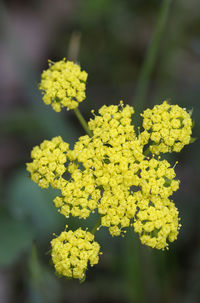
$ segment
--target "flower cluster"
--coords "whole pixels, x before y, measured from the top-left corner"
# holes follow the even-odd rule
[[[153,155],[149,157],[145,156],[144,150],[145,144],[142,135],[137,137],[132,124],[131,116],[134,112],[133,108],[120,102],[119,106],[104,106],[99,110],[99,114],[89,121],[88,125],[93,134],[93,137],[85,136],[80,137],[72,150],[59,139],[55,138],[50,141],[45,141],[41,144],[41,148],[35,147],[32,153],[34,161],[28,164],[28,169],[32,175],[32,179],[41,185],[45,181],[60,189],[62,195],[54,198],[54,204],[65,217],[70,215],[86,219],[96,208],[101,218],[101,225],[107,227],[112,236],[119,236],[125,227],[132,226],[139,234],[142,242],[152,247],[161,248],[167,247],[167,239],[176,239],[179,227],[178,213],[169,198],[179,187],[179,181],[175,179],[176,175],[174,169],[170,165],[168,161],[157,158]],[[45,160],[52,158],[52,152],[58,156],[53,163],[46,164]],[[64,171],[68,171],[68,179],[63,178]],[[52,151],[52,142],[57,143]],[[44,170],[45,174],[41,175]]]
[[[138,234],[142,243],[157,249],[163,249],[168,248],[168,243],[176,240],[180,227],[177,207],[171,199],[172,193],[179,189],[179,182],[176,178],[175,170],[168,161],[161,158],[160,154],[174,151],[178,152],[187,144],[191,143],[192,121],[189,113],[177,105],[171,105],[164,101],[161,105],[157,105],[152,109],[145,110],[141,115],[143,119],[143,131],[137,135],[132,123],[133,107],[126,105],[121,100],[119,105],[103,106],[98,111],[88,123],[88,134],[79,138],[72,149],[60,137],[56,137],[49,141],[45,140],[41,145],[34,148],[31,154],[33,161],[27,164],[27,169],[31,175],[31,179],[41,187],[46,189],[49,185],[60,190],[60,195],[54,198],[54,203],[60,213],[66,217],[73,216],[82,219],[87,219],[93,211],[99,214],[99,225],[107,228],[112,236],[124,235],[127,227],[131,227]],[[53,262],[58,273],[68,277],[83,279],[88,263],[93,265],[98,263],[100,247],[98,243],[94,241],[94,234],[80,228],[75,231],[65,231],[51,242]],[[81,71],[79,65],[63,60],[50,66],[49,70],[43,72],[40,87],[44,92],[44,103],[51,104],[57,112],[64,106],[73,109],[84,99],[85,95],[84,91],[87,74]]]
[[[176,191],[179,187],[179,182],[178,180],[174,180],[175,176],[175,172],[173,168],[170,168],[170,165],[168,161],[164,160],[157,160],[154,158],[149,159],[151,160],[145,160],[140,163],[140,180],[139,184],[141,187],[142,194],[146,196],[151,195],[158,195],[162,198],[166,198],[172,195],[174,191]]]
[[[177,239],[178,231],[180,227],[178,215],[178,211],[175,206],[174,203],[167,198],[162,198],[157,195],[153,195],[150,197],[146,197],[142,195],[140,197],[141,200],[138,203],[138,207],[139,209],[135,217],[135,221],[133,225],[135,230],[140,236],[141,243],[159,249],[163,249],[168,246],[167,239],[171,242]]]
[[[31,175],[31,179],[35,182],[42,188],[48,188],[50,183],[52,187],[60,188],[60,183],[64,182],[62,176],[66,170],[65,165],[67,158],[67,153],[69,149],[69,144],[64,142],[60,136],[58,136],[49,141],[45,139],[40,146],[35,146],[32,151],[31,155],[33,162],[27,164],[27,169]]]
[[[85,98],[85,94],[87,75],[86,71],[81,71],[80,66],[70,61],[64,59],[60,61],[55,63],[49,61],[49,68],[42,73],[42,78],[40,83],[39,88],[43,93],[43,100],[46,105],[51,105],[53,109],[57,112],[61,111],[62,107],[66,107],[68,109],[74,109],[78,106],[79,102],[82,102]]]
[[[171,105],[164,101],[163,104],[154,106],[153,110],[149,109],[145,110],[143,114],[141,114],[143,118],[143,125],[144,129],[148,132],[151,142],[150,147],[151,152],[156,154],[160,153],[172,152],[170,151],[180,152],[182,148],[186,145],[190,143],[191,134],[192,122],[190,115],[186,110],[182,108],[177,105]]]
[[[71,278],[77,278],[81,280],[84,279],[85,273],[88,263],[92,266],[98,263],[100,251],[100,247],[98,243],[94,241],[94,235],[87,231],[85,231],[80,228],[73,232],[72,230],[67,231],[63,231],[57,238],[55,238],[51,241],[52,251],[52,259],[56,270],[58,274]]]

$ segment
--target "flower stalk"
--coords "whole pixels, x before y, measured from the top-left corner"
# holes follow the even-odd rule
[[[96,224],[94,226],[91,230],[91,234],[93,234],[94,236],[95,233],[101,225],[101,215],[97,220]]]
[[[166,24],[168,14],[172,0],[162,0],[156,26],[148,49],[142,66],[139,74],[135,97],[134,98],[134,105],[138,113],[142,111],[145,107],[148,89],[150,80],[155,64],[160,44]]]
[[[89,130],[88,125],[86,121],[78,108],[76,108],[75,107],[74,112],[80,123],[84,129],[87,134],[91,137],[92,137],[92,133],[90,129]]]

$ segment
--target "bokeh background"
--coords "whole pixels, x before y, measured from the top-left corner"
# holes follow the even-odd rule
[[[42,70],[47,68],[47,59],[57,61],[65,57],[77,60],[88,73],[87,100],[80,105],[80,109],[88,120],[91,116],[90,109],[97,109],[104,104],[118,104],[121,99],[137,108],[136,95],[139,76],[154,30],[162,1],[158,0],[40,0],[10,0],[0,2],[0,176],[0,303],[7,303],[50,303],[79,302],[86,303],[149,302],[192,303],[200,302],[200,192],[199,139],[194,143],[185,147],[181,153],[169,156],[172,163],[179,161],[176,167],[177,175],[181,182],[180,190],[174,195],[174,200],[180,212],[182,227],[177,241],[170,245],[169,251],[156,251],[141,245],[133,232],[129,231],[125,238],[111,238],[106,230],[101,229],[97,236],[98,240],[103,247],[103,254],[98,265],[88,271],[86,280],[83,284],[57,277],[54,272],[49,251],[53,232],[59,234],[64,228],[66,221],[56,210],[51,201],[56,193],[52,190],[41,190],[30,180],[24,164],[29,161],[31,148],[44,140],[59,135],[72,145],[84,132],[72,112],[56,113],[43,104],[38,87]],[[199,137],[200,121],[200,1],[189,0],[172,1],[154,66],[151,75],[144,107],[160,104],[165,97],[171,99],[171,103],[193,110],[194,128],[194,137]],[[67,223],[73,229],[79,226],[79,221],[70,218]],[[92,225],[95,218],[91,218],[88,224]]]

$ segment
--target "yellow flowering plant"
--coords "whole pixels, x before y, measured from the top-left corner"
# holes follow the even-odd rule
[[[51,104],[54,110],[58,112],[64,107],[68,110],[72,108],[88,134],[79,138],[72,149],[59,135],[51,140],[45,140],[38,146],[34,147],[31,153],[32,162],[26,164],[32,180],[42,188],[46,188],[50,185],[60,191],[60,195],[56,197],[53,202],[58,211],[67,218],[72,216],[87,220],[91,213],[97,212],[99,216],[97,223],[91,231],[81,229],[64,231],[51,241],[52,257],[56,272],[66,277],[84,280],[88,264],[92,266],[98,263],[100,253],[100,245],[95,241],[94,234],[102,226],[107,228],[112,236],[124,236],[128,227],[138,234],[142,244],[158,249],[168,249],[169,243],[176,240],[180,227],[178,211],[171,197],[173,193],[178,190],[179,184],[174,169],[167,160],[163,159],[164,154],[170,152],[179,152],[183,147],[191,142],[192,124],[191,114],[177,105],[170,105],[166,100],[161,104],[145,110],[141,115],[143,119],[143,130],[137,134],[132,123],[134,108],[120,101],[119,105],[102,106],[96,115],[92,110],[93,116],[87,124],[78,109],[79,103],[85,99],[85,88],[87,73],[74,63],[64,59],[56,63],[50,62],[48,69],[42,73],[42,79],[39,87],[42,91],[44,104]]]

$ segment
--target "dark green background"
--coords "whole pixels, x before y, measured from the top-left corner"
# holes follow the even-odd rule
[[[200,205],[199,201],[200,183],[199,139],[195,143],[185,147],[181,153],[169,156],[171,163],[179,162],[176,167],[177,176],[181,181],[180,190],[173,196],[180,213],[182,227],[177,241],[170,245],[169,251],[156,251],[141,245],[136,235],[130,230],[125,238],[111,238],[107,230],[101,229],[96,237],[102,246],[103,254],[98,265],[88,270],[86,282],[70,281],[55,276],[49,252],[53,232],[59,234],[67,222],[71,228],[79,227],[79,221],[71,218],[66,222],[53,206],[52,200],[56,193],[52,190],[42,190],[30,180],[24,164],[29,161],[32,147],[59,134],[72,145],[84,132],[73,113],[63,111],[60,115],[54,112],[42,102],[40,93],[37,88],[42,70],[47,68],[47,59],[56,61],[68,56],[70,39],[75,33],[81,35],[78,60],[88,73],[87,100],[80,105],[80,109],[87,119],[91,118],[90,109],[97,109],[104,104],[118,104],[121,99],[137,108],[134,97],[136,91],[138,76],[155,27],[161,1],[153,0],[70,0],[51,0],[33,1],[12,0],[0,2],[0,134],[1,138],[0,151],[0,191],[1,195],[0,214],[0,303],[16,302],[45,303],[80,302],[84,303],[145,302],[195,303],[200,301]],[[188,1],[178,0],[172,2],[153,72],[151,76],[146,107],[161,103],[164,98],[170,98],[172,103],[193,110],[194,128],[194,137],[199,137],[200,118],[200,2],[193,0]],[[89,223],[90,227],[95,219],[91,217]]]

